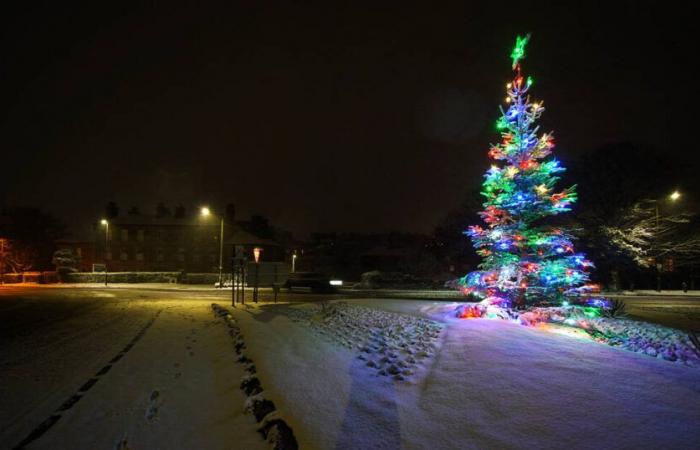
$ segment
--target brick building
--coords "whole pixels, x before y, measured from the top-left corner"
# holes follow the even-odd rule
[[[106,262],[109,272],[130,271],[182,271],[193,273],[218,272],[220,242],[220,221],[193,217],[182,218],[135,215],[110,219],[108,227],[100,224],[95,224],[95,263]],[[238,222],[224,226],[224,242],[223,263],[224,271],[228,272],[231,257],[238,246],[238,252],[252,253],[252,248],[256,246],[263,247],[267,261],[284,261],[285,250],[273,240],[260,238],[248,232]],[[105,235],[108,229],[107,240]]]

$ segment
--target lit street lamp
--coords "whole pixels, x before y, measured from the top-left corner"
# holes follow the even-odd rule
[[[659,203],[664,199],[655,199],[650,201],[654,203],[655,209],[655,240],[657,247],[659,243],[660,223],[660,214]],[[662,264],[658,260],[658,255],[656,259],[657,285],[657,291],[660,292],[661,290],[661,274]],[[681,193],[678,190],[674,190],[668,197],[671,202],[675,202],[681,197]]]
[[[109,221],[106,219],[101,219],[100,223],[105,229],[105,240],[104,263],[104,270],[105,274],[104,278],[104,282],[105,288],[108,284],[107,265],[107,258],[109,242]]]
[[[223,289],[223,251],[224,229],[224,220],[222,216],[220,219],[220,237],[219,241],[220,245],[219,260],[219,272],[218,287]],[[209,208],[205,206],[200,209],[200,215],[205,218],[209,217],[212,214]]]
[[[292,265],[291,269],[292,273],[295,273],[296,261],[296,260],[298,256],[296,252],[297,251],[295,251],[292,256]]]

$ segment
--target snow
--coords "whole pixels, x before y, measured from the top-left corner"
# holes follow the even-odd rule
[[[319,322],[319,306],[305,304],[251,305],[233,311],[247,342],[247,354],[254,360],[266,394],[289,423],[302,448],[542,448],[561,447],[584,448],[685,448],[700,440],[700,370],[594,342],[586,335],[564,327],[547,328],[527,327],[506,321],[479,319],[464,320],[453,318],[457,303],[368,299],[350,300]],[[367,366],[360,344],[372,335],[372,325],[361,323],[366,317],[384,320],[382,349],[403,341],[387,332],[418,319],[410,337],[423,336],[431,350],[415,367],[415,371],[404,380],[395,380]]]
[[[244,374],[243,366],[236,363],[231,341],[225,326],[215,318],[205,303],[181,300],[172,302],[152,302],[153,313],[161,309],[161,313],[150,328],[118,362],[89,389],[73,407],[62,413],[60,420],[44,435],[29,445],[29,449],[150,448],[262,449],[267,447],[257,430],[255,420],[244,412],[245,397],[238,387],[239,381]]]
[[[375,370],[381,375],[390,375],[399,381],[412,376],[415,369],[424,359],[432,356],[435,350],[435,343],[441,328],[439,324],[427,319],[387,312],[343,302],[328,303],[324,302],[288,310],[291,319],[311,328],[315,332],[349,349],[359,350],[358,359],[365,361],[366,366]]]

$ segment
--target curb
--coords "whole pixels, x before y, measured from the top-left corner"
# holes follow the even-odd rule
[[[277,409],[272,401],[264,397],[264,392],[252,360],[242,352],[246,347],[240,329],[228,310],[213,302],[211,306],[214,315],[223,320],[228,327],[230,335],[234,342],[234,350],[237,356],[236,362],[244,365],[245,375],[241,378],[240,388],[247,397],[244,406],[245,412],[253,415],[256,421],[260,424],[257,430],[270,445],[273,450],[298,450],[298,444],[292,430],[284,420],[280,418]]]

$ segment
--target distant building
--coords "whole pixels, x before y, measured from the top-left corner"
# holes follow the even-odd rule
[[[94,263],[107,263],[107,270],[111,272],[124,271],[182,271],[193,273],[218,272],[220,244],[220,221],[212,218],[190,217],[179,218],[138,215],[130,215],[109,220],[109,234],[105,240],[106,226],[95,223]],[[230,272],[231,257],[237,252],[252,260],[252,248],[257,247],[263,248],[264,260],[270,262],[281,262],[285,260],[285,249],[272,239],[259,237],[245,230],[243,226],[246,222],[238,222],[224,225],[223,272]]]

